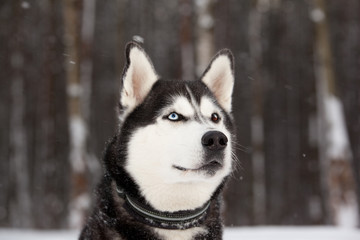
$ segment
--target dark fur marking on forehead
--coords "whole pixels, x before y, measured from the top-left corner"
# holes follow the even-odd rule
[[[204,96],[211,96],[211,93],[206,86],[206,85],[199,81],[192,81],[170,80],[158,80],[154,85],[151,90],[149,94],[141,105],[144,106],[144,111],[148,111],[150,109],[157,112],[168,105],[169,103],[173,102],[174,98],[178,96],[185,97],[191,104],[194,99],[196,104],[200,105],[201,98]]]
[[[200,108],[200,103],[195,98],[195,96],[191,89],[190,89],[188,85],[187,84],[186,89],[190,96],[189,104],[191,105],[194,110],[194,115],[193,117],[195,121],[202,122],[203,120],[202,115],[199,108]]]
[[[149,95],[151,96],[153,94],[161,95],[161,97],[165,98],[164,107],[175,99],[173,98],[178,96],[185,97],[193,108],[195,113],[193,119],[200,122],[204,120],[200,111],[200,105],[202,97],[205,96],[214,97],[210,91],[205,84],[200,81],[162,81],[155,85]],[[165,90],[165,93],[159,94],[159,90]],[[159,104],[158,107],[162,107]],[[150,98],[151,101],[151,97]]]
[[[212,96],[211,92],[210,91],[206,85],[203,82],[199,81],[187,81],[186,84],[190,90],[197,104],[200,105],[201,98],[204,96]]]

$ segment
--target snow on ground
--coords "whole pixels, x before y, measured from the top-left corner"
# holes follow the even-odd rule
[[[21,239],[32,240],[76,240],[78,236],[78,231],[68,231],[64,230],[54,231],[37,231],[33,230],[11,229],[0,229],[0,240],[17,240]]]
[[[360,229],[341,228],[331,227],[244,227],[242,228],[226,228],[224,235],[224,240],[301,240],[360,240]],[[8,229],[0,229],[0,240],[16,240],[20,239],[35,240],[76,240],[79,233],[78,231],[38,231],[30,230]]]
[[[345,228],[327,227],[247,227],[245,228],[228,228],[225,230],[224,239],[227,240],[292,240],[360,240],[360,230],[358,229]]]

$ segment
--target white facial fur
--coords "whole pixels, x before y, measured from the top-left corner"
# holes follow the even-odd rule
[[[189,102],[187,98],[179,96],[175,98],[173,103],[167,108],[162,111],[154,124],[141,128],[134,132],[130,138],[128,150],[128,159],[126,169],[134,179],[139,186],[142,193],[148,202],[155,208],[161,211],[174,211],[192,209],[202,206],[211,196],[222,181],[231,171],[231,135],[225,126],[222,120],[217,123],[213,123],[210,119],[212,113],[218,113],[222,118],[220,110],[209,97],[203,97],[200,102],[199,106],[194,106],[194,101]],[[173,167],[174,165],[183,167],[187,169],[195,169],[201,166],[204,156],[204,151],[201,142],[202,137],[206,132],[215,130],[220,131],[226,135],[229,141],[224,153],[224,162],[223,167],[211,176],[201,171],[181,171]],[[162,117],[172,112],[176,112],[188,118],[188,121],[173,122]],[[195,118],[195,115],[200,116],[200,120]]]

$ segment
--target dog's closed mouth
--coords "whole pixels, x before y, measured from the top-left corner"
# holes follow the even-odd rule
[[[197,168],[191,169],[193,168],[187,168],[176,165],[173,165],[173,169],[174,168],[181,171],[215,171],[219,169],[223,166],[221,162],[215,160],[201,166]]]
[[[175,165],[173,165],[173,168],[177,169],[181,171],[187,171],[192,169],[189,169]]]

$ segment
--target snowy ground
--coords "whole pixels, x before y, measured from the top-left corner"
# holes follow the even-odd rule
[[[360,240],[360,230],[342,228],[328,227],[245,227],[243,228],[226,228],[224,236],[224,240],[302,240]],[[20,239],[35,240],[76,240],[78,235],[78,231],[42,231],[22,230],[0,229],[0,240],[16,240]]]
[[[224,239],[227,240],[289,240],[356,240],[360,240],[360,230],[342,228],[328,227],[254,227],[252,228],[235,228],[233,229],[229,228],[225,230]]]

